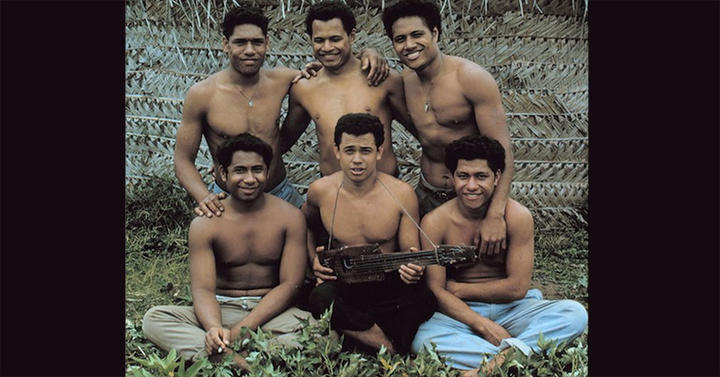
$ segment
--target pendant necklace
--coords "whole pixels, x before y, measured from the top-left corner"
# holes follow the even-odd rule
[[[430,102],[430,94],[433,86],[433,82],[431,80],[430,85],[426,98],[426,100],[424,106],[424,112],[428,112],[428,109],[429,111],[431,105]]]
[[[248,100],[248,106],[252,108],[254,104],[253,99],[254,96],[257,92],[257,88],[250,97],[247,97],[242,90],[239,90],[240,94],[246,99]]]

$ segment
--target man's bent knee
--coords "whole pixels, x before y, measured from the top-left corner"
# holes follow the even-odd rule
[[[562,300],[558,303],[562,305],[561,311],[566,317],[568,325],[567,326],[568,331],[571,333],[573,338],[579,336],[586,329],[588,321],[588,314],[586,309],[578,302],[571,300]]]
[[[331,305],[336,298],[338,293],[337,289],[332,283],[326,282],[314,288],[310,294],[309,301],[309,308],[312,314],[315,318],[319,318]]]

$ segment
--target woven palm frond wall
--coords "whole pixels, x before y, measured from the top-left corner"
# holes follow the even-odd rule
[[[587,225],[588,172],[588,40],[587,3],[580,0],[442,0],[443,29],[440,47],[444,53],[468,58],[486,68],[495,78],[500,88],[515,156],[515,168],[511,196],[532,209],[538,230],[565,230],[583,228]],[[173,153],[175,133],[180,121],[184,95],[191,85],[226,66],[227,59],[222,52],[219,26],[227,10],[239,2],[233,1],[209,0],[161,1],[129,0],[126,6],[126,186],[141,185],[151,177],[173,177]],[[270,50],[266,57],[266,67],[281,65],[297,69],[313,59],[304,29],[304,16],[311,1],[266,0],[253,2],[263,7],[271,21],[269,26]],[[384,31],[381,16],[385,1],[347,1],[355,11],[358,24],[355,52],[367,46],[378,49],[396,70],[403,70]],[[284,156],[290,179],[302,193],[319,174],[316,161],[319,154],[312,123],[290,152]],[[413,186],[417,183],[421,150],[418,142],[394,121],[392,139],[404,179]],[[207,147],[203,141],[196,163],[208,180],[207,169],[212,163]]]

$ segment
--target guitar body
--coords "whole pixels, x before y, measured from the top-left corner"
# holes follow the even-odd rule
[[[365,271],[355,271],[354,265],[348,262],[356,258],[361,258],[365,255],[373,255],[382,254],[378,244],[364,244],[353,246],[344,246],[340,248],[325,251],[320,254],[320,262],[326,267],[332,268],[342,282],[350,284],[354,283],[383,281],[385,278],[385,271],[380,271],[367,272]]]
[[[339,281],[349,284],[355,283],[384,281],[386,272],[397,270],[401,264],[412,263],[423,266],[435,264],[445,266],[460,267],[472,264],[477,261],[477,250],[474,246],[452,245],[439,245],[436,250],[412,252],[399,252],[383,254],[378,244],[363,244],[354,246],[344,246],[340,248],[324,251],[319,254],[320,263],[324,266],[333,269]]]

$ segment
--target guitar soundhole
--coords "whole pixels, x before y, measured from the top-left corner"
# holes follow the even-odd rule
[[[352,265],[348,265],[348,260],[345,258],[343,258],[343,266],[346,272],[347,271],[351,271],[353,266]]]

